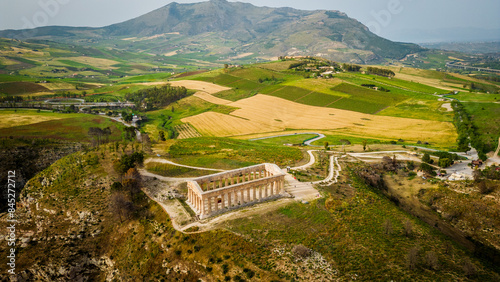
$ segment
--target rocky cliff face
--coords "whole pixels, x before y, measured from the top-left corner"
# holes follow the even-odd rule
[[[82,144],[78,143],[74,143],[50,141],[45,144],[37,144],[36,140],[25,144],[19,144],[9,145],[7,140],[4,139],[2,149],[0,149],[0,177],[1,183],[7,183],[7,179],[8,171],[16,171],[16,188],[17,194],[20,194],[27,181],[40,172],[48,167],[53,163],[63,157],[76,152],[82,149]],[[5,211],[6,203],[6,189],[2,189],[0,197],[0,212]]]
[[[93,174],[99,170],[91,166],[86,165],[86,159],[84,153],[77,153],[63,158],[37,175],[26,183],[16,207],[16,247],[17,252],[16,267],[16,275],[17,281],[91,281],[107,279],[112,280],[116,272],[113,261],[107,256],[102,254],[99,242],[103,232],[107,232],[103,223],[106,219],[107,207],[106,201],[109,193],[110,179]],[[2,231],[0,235],[0,242],[5,242],[6,234],[4,233],[7,215],[2,214],[1,219]],[[6,257],[6,250],[1,249],[2,257]],[[55,153],[52,158],[61,157]],[[70,152],[76,147],[69,147]],[[2,276],[2,281],[8,277]],[[43,165],[42,161],[37,165]]]

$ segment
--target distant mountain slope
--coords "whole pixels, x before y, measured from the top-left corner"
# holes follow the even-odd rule
[[[0,36],[20,39],[33,38],[41,38],[59,41],[104,44],[113,42],[114,47],[119,48],[136,49],[156,54],[165,54],[173,51],[177,54],[195,52],[221,57],[229,58],[243,54],[250,54],[264,58],[282,55],[320,55],[334,60],[361,62],[372,62],[381,61],[385,58],[400,59],[409,54],[423,50],[417,45],[392,42],[370,32],[366,26],[340,12],[323,10],[307,11],[285,8],[256,7],[250,4],[220,0],[191,4],[183,4],[173,3],[134,19],[102,28],[42,27],[29,32],[8,30],[0,32]]]

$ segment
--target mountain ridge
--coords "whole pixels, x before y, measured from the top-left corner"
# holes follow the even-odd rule
[[[339,11],[319,10],[309,11],[287,8],[258,7],[251,4],[221,0],[212,0],[204,2],[187,4],[172,3],[141,16],[119,23],[99,28],[73,27],[43,27],[31,30],[12,30],[0,31],[0,36],[19,39],[36,38],[85,44],[98,42],[110,45],[112,41],[126,40],[122,37],[135,38],[145,38],[149,41],[148,52],[155,54],[167,53],[180,46],[198,46],[182,52],[199,52],[209,55],[225,56],[229,57],[233,54],[250,53],[264,57],[274,57],[282,55],[319,56],[337,60],[362,63],[369,62],[380,62],[386,59],[400,59],[411,53],[422,51],[423,47],[413,44],[393,42],[371,33],[368,28],[356,20]],[[127,42],[112,42],[118,48],[135,48]],[[174,34],[179,36],[165,36]]]

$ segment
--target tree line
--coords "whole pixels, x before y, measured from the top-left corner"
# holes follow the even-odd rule
[[[387,69],[378,68],[374,67],[367,67],[367,73],[376,75],[380,76],[389,77],[394,77],[395,75],[396,74],[392,71]]]
[[[132,93],[127,93],[125,96],[126,99],[136,104],[137,108],[143,109],[147,111],[152,110],[159,109],[188,96],[188,90],[184,87],[176,87],[168,84],[161,87],[156,87],[145,89],[140,90]]]
[[[476,127],[473,123],[471,118],[461,103],[454,100],[452,102],[452,106],[455,112],[454,123],[457,129],[458,135],[458,151],[467,152],[470,148],[469,143],[477,150],[479,158],[484,161],[487,159],[486,153],[490,148],[483,143],[478,132]]]
[[[348,64],[344,63],[343,65],[342,63],[342,67],[345,71],[352,72],[359,72],[361,70],[361,66],[353,64]]]

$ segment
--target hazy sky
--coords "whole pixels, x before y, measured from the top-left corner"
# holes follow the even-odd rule
[[[500,0],[494,0],[330,0],[245,0],[240,2],[247,2],[259,6],[282,7],[286,6],[301,9],[312,10],[316,9],[339,10],[358,20],[366,25],[374,32],[390,39],[395,39],[408,30],[433,30],[443,28],[455,28],[459,27],[500,29]],[[17,29],[47,25],[84,26],[98,27],[120,22],[136,17],[173,2],[166,0],[143,0],[139,1],[125,0],[0,0],[1,5],[0,14],[0,29]],[[177,0],[178,3],[192,3],[201,1]]]

